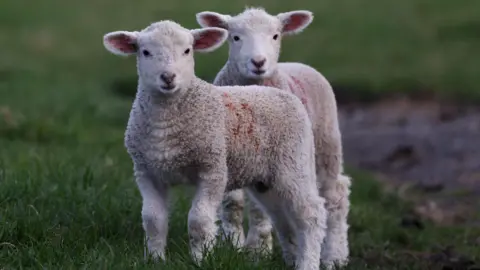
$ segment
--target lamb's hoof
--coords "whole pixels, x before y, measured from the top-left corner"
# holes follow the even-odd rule
[[[146,240],[145,239],[144,246],[144,262],[148,262],[150,258],[151,259],[155,262],[164,261],[166,260],[165,251],[160,249],[155,250],[154,248],[149,249],[146,244]]]
[[[245,237],[243,233],[240,229],[237,230],[229,230],[228,232],[222,231],[221,232],[217,232],[217,238],[220,233],[221,239],[224,243],[225,242],[231,243],[236,249],[240,249],[244,247]]]
[[[261,256],[267,256],[271,254],[272,254],[272,248],[266,245],[258,246],[245,245],[242,249],[247,252],[255,255],[260,257]]]
[[[164,262],[166,260],[165,253],[163,252],[153,251],[155,252],[145,253],[144,257],[144,261],[147,262],[148,262],[150,258],[156,263],[159,262]]]
[[[253,237],[247,237],[244,247],[244,249],[249,251],[260,255],[263,256],[271,254],[273,249],[273,241],[272,236],[273,235],[270,234],[261,236]]]
[[[326,260],[328,261],[322,260],[323,269],[330,270],[339,270],[348,265],[348,260],[346,259],[342,260]]]
[[[197,266],[201,266],[201,264],[203,260],[203,253],[200,251],[192,251],[191,254],[192,258],[194,262]]]
[[[260,260],[269,256],[272,254],[272,247],[265,243],[258,245],[260,244],[253,245],[250,243],[249,245],[248,243],[242,248],[243,252],[244,250],[253,261],[253,262],[258,263]]]

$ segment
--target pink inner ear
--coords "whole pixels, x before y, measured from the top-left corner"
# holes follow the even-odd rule
[[[202,18],[203,22],[209,26],[210,27],[218,27],[222,28],[223,26],[223,22],[221,19],[214,15],[203,15]]]
[[[221,39],[223,34],[222,33],[218,31],[207,30],[199,34],[199,37],[196,38],[193,46],[195,50],[196,49],[206,49],[211,47],[217,44]]]
[[[299,13],[295,14],[293,14],[289,17],[288,22],[284,27],[283,30],[285,32],[294,31],[301,27],[309,20],[309,16],[305,14]]]
[[[109,38],[108,41],[112,46],[125,53],[132,53],[136,52],[136,46],[134,40],[130,37],[126,35],[116,35]]]

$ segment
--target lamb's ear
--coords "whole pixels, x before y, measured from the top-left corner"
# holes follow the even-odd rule
[[[192,29],[191,32],[194,38],[194,42],[193,47],[194,51],[201,52],[210,52],[215,50],[221,46],[224,43],[228,36],[228,31],[224,29],[216,27],[206,27],[208,28]]]
[[[200,26],[203,27],[216,27],[226,29],[228,30],[228,21],[230,20],[231,16],[209,11],[205,11],[196,14],[196,19]]]
[[[300,10],[296,11],[293,11],[282,13],[277,14],[277,18],[279,18],[283,25],[282,33],[285,35],[290,35],[299,33],[305,29],[313,20],[313,13],[309,11],[305,10]]]
[[[104,45],[107,50],[114,54],[124,56],[135,54],[137,51],[138,45],[137,47],[138,32],[120,31],[114,31],[116,32],[111,32],[104,35],[103,40]]]

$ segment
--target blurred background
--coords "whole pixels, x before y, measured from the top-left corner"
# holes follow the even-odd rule
[[[350,269],[397,269],[403,250],[412,250],[407,257],[416,263],[428,261],[430,254],[444,254],[440,263],[449,264],[453,259],[452,246],[471,257],[462,261],[464,267],[473,264],[480,255],[479,213],[480,199],[480,112],[477,106],[480,101],[480,0],[295,0],[228,1],[224,0],[133,1],[119,0],[44,0],[40,1],[4,0],[0,2],[0,269],[63,267],[125,268],[142,266],[142,230],[140,220],[141,199],[132,177],[132,165],[123,145],[123,134],[136,87],[135,59],[114,56],[103,49],[102,38],[105,33],[117,30],[139,30],[158,20],[171,19],[188,28],[198,28],[195,13],[207,10],[235,15],[248,6],[264,6],[271,14],[300,9],[313,10],[315,20],[303,33],[284,39],[281,60],[303,62],[317,68],[332,84],[338,101],[346,162],[354,179],[351,218],[352,253],[356,264]],[[191,269],[186,251],[186,212],[189,206],[188,192],[179,192],[173,213],[172,241],[183,242],[172,249],[173,262],[166,269]],[[196,73],[210,82],[227,59],[227,45],[212,53],[196,55]],[[204,269],[215,269],[221,264],[226,269],[255,269],[263,266],[243,265],[233,253],[220,256]],[[267,261],[261,269],[282,269],[275,262]],[[422,266],[417,269],[441,269]]]

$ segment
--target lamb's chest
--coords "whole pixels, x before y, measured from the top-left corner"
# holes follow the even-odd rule
[[[179,146],[176,146],[168,143],[155,141],[156,140],[147,140],[148,144],[145,148],[145,152],[144,154],[147,162],[153,165],[153,167],[166,171],[174,171],[178,169],[183,167],[187,167],[193,163],[187,150]]]

